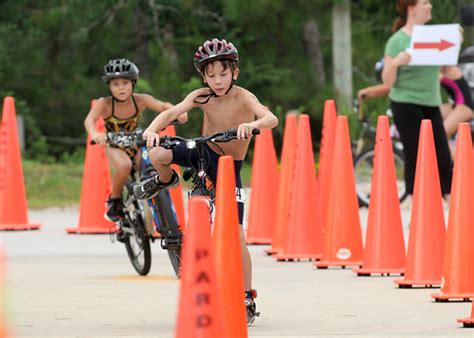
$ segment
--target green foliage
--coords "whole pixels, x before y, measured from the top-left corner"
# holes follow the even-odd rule
[[[341,1],[277,0],[132,0],[128,1],[58,0],[32,1],[3,1],[0,16],[0,78],[3,90],[15,94],[18,113],[24,115],[27,132],[27,156],[44,160],[51,158],[60,159],[63,153],[74,153],[80,142],[59,142],[61,138],[84,139],[83,121],[90,108],[91,99],[109,94],[100,78],[103,65],[111,58],[123,57],[135,60],[141,71],[137,91],[151,94],[160,99],[175,103],[183,99],[188,92],[203,85],[192,64],[192,58],[197,46],[207,39],[215,37],[226,38],[238,46],[240,57],[240,74],[237,84],[249,89],[280,118],[281,124],[275,131],[276,136],[281,137],[285,111],[296,109],[310,114],[315,150],[320,139],[321,118],[324,100],[333,97],[332,80],[332,36],[331,21],[333,4]],[[385,42],[390,35],[391,24],[396,16],[395,1],[371,0],[351,0],[352,24],[354,90],[376,83],[373,65],[383,54]],[[310,59],[304,37],[305,24],[310,20],[315,20],[320,32],[320,47],[326,80],[323,86],[318,85],[314,68]],[[462,1],[440,0],[434,2],[433,23],[457,22],[458,9]],[[199,134],[203,117],[197,112],[191,112],[188,126],[178,126],[178,131],[188,136]],[[385,112],[387,101],[370,102],[367,111],[375,115]],[[472,28],[466,28],[465,39],[472,42]],[[144,124],[148,123],[156,115],[148,112]],[[279,151],[282,140],[277,138],[276,143]]]

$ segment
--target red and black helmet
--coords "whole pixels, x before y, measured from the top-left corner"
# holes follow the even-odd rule
[[[216,60],[225,59],[232,60],[238,62],[238,51],[232,43],[228,42],[224,39],[220,40],[215,38],[210,41],[209,40],[205,42],[199,47],[194,55],[194,65],[198,72],[202,72],[203,67],[210,62]]]

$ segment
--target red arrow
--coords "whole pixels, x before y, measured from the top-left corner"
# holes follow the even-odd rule
[[[415,42],[414,45],[414,49],[437,49],[440,51],[442,51],[453,46],[455,46],[455,44],[450,42],[443,39],[442,39],[438,42]]]

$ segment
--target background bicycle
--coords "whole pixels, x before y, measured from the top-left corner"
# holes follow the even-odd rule
[[[141,152],[140,160],[138,164],[132,158],[134,165],[124,189],[122,198],[123,204],[123,212],[125,216],[118,224],[117,240],[125,244],[128,256],[137,273],[141,275],[147,275],[150,271],[152,259],[150,242],[159,240],[161,248],[167,250],[173,268],[178,278],[181,264],[181,230],[169,191],[165,189],[152,199],[147,200],[148,209],[145,202],[135,198],[133,194],[133,185],[142,178],[154,174],[154,169],[148,156],[148,151],[142,137],[142,131],[137,131],[130,133],[121,132],[115,133],[107,132],[107,143],[111,146],[119,146],[123,148],[139,148]],[[154,236],[155,230],[159,232],[160,238]]]
[[[369,120],[364,114],[363,109],[363,105],[359,105],[358,99],[354,102],[354,112],[357,113],[361,126],[357,138],[352,143],[352,147],[354,166],[354,171],[356,182],[356,189],[359,205],[367,207],[370,201],[371,182],[373,171],[373,166],[375,151],[375,142],[376,130]],[[398,132],[393,122],[391,110],[387,109],[386,113],[390,120],[390,134],[392,139],[395,169],[397,178],[398,195],[400,202],[403,202],[407,196],[404,180],[404,163],[403,146],[399,138]]]

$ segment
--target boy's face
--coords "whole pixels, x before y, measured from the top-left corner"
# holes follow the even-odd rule
[[[123,78],[115,78],[117,79],[112,79],[109,83],[109,88],[113,96],[117,99],[121,101],[126,100],[131,96],[133,89],[133,85],[131,80]]]
[[[231,84],[233,78],[236,81],[239,71],[237,67],[233,72],[230,67],[225,68],[221,61],[217,60],[209,64],[208,64],[204,70],[204,74],[203,76],[204,80],[215,93],[219,96],[225,95]]]

